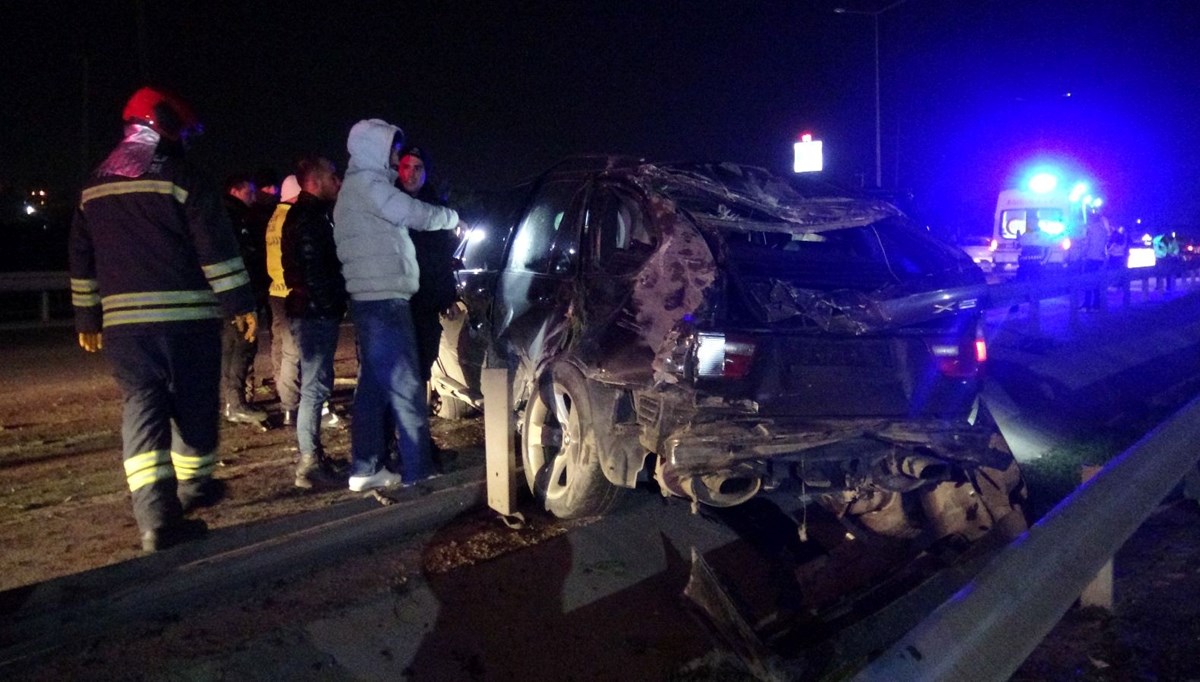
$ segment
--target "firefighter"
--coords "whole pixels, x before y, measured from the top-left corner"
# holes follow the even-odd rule
[[[222,320],[253,340],[258,324],[248,275],[217,189],[183,158],[188,138],[200,132],[200,123],[185,102],[163,91],[147,87],[136,91],[124,108],[124,138],[88,179],[73,219],[69,250],[72,299],[80,347],[89,352],[104,350],[123,395],[122,433],[124,468],[144,552],[154,552],[205,534],[204,521],[183,518],[192,508],[211,505],[223,496],[224,486],[213,478],[218,436]]]

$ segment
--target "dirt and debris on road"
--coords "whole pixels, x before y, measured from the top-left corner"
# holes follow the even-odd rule
[[[102,356],[86,354],[74,346],[74,334],[69,329],[7,330],[0,332],[7,370],[0,377],[0,545],[0,591],[132,559],[141,553],[121,464],[120,395]],[[194,512],[216,530],[295,514],[353,499],[346,489],[305,491],[293,486],[294,459],[297,449],[294,430],[222,423],[217,477],[227,482],[230,494],[219,506]],[[449,466],[456,470],[482,463],[482,420],[447,421],[434,418],[430,424],[438,446],[458,452]],[[336,412],[348,413],[356,367],[353,340],[343,333],[335,365],[337,384],[332,402]],[[349,430],[344,428],[322,431],[327,453],[343,460],[349,456]],[[271,390],[261,386],[256,392],[256,404],[272,413],[279,411]],[[260,376],[270,376],[263,350],[256,365]]]

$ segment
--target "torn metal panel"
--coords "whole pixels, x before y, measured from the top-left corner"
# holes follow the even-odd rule
[[[649,206],[652,221],[659,231],[661,243],[637,274],[631,300],[641,339],[654,353],[652,367],[656,381],[675,379],[666,372],[667,355],[675,348],[674,333],[680,323],[695,316],[706,301],[706,294],[717,278],[716,263],[704,239],[677,211],[674,202],[660,197],[652,197]]]
[[[942,420],[906,420],[859,419],[794,421],[730,419],[722,421],[687,425],[666,437],[663,455],[674,465],[685,467],[722,466],[744,460],[785,457],[792,455],[810,454],[813,450],[836,443],[858,440],[869,440],[910,450],[923,449],[943,458],[979,464],[999,465],[1011,458],[1006,444],[991,425],[975,427],[965,423]]]
[[[683,593],[704,615],[704,621],[724,644],[747,666],[757,680],[777,680],[794,679],[795,670],[788,670],[781,659],[771,651],[758,636],[751,624],[747,622],[713,570],[699,553],[692,548],[692,570]]]

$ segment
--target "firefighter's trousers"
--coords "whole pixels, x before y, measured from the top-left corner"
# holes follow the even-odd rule
[[[113,369],[114,376],[123,393],[122,429],[124,470],[132,496],[134,515],[140,531],[159,529],[176,522],[182,515],[179,496],[197,492],[210,478],[216,463],[221,348],[220,329],[215,325],[210,329],[186,332],[105,337],[105,351]]]

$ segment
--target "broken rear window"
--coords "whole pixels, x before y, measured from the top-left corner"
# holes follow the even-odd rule
[[[779,279],[800,287],[826,290],[843,288],[869,291],[939,273],[960,268],[965,257],[959,251],[949,248],[903,218],[886,218],[869,226],[818,232],[785,232],[726,227],[718,230],[727,245],[730,263],[743,277]]]
[[[671,198],[699,223],[715,227],[731,227],[763,231],[800,231],[815,232],[866,226],[888,217],[901,215],[898,209],[885,202],[854,196],[818,181],[785,180],[763,169],[729,164],[691,164],[665,167],[644,166],[638,171],[653,184],[656,191]]]

